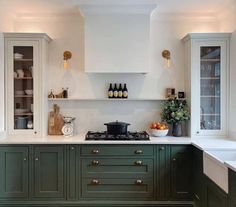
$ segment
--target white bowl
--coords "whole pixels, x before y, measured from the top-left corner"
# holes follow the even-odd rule
[[[33,95],[33,90],[29,89],[28,89],[24,91],[26,92],[25,93],[28,95]]]
[[[25,113],[29,112],[29,109],[15,109],[15,113],[18,114]]]
[[[15,91],[15,95],[25,95],[25,92],[23,91]]]
[[[15,59],[22,59],[24,55],[19,53],[15,53],[14,56]]]
[[[157,137],[163,137],[167,135],[169,130],[167,129],[163,130],[155,129],[151,129],[151,135]]]

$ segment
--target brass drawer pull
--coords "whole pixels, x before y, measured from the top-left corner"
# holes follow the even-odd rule
[[[135,181],[135,184],[138,185],[142,185],[143,183],[143,181],[139,179]]]
[[[99,161],[98,160],[94,160],[91,162],[93,166],[94,164],[95,166],[99,165]]]
[[[143,151],[141,150],[137,150],[136,149],[135,154],[143,154]]]
[[[90,152],[92,152],[92,154],[99,154],[99,150],[98,149],[94,149]]]
[[[100,184],[99,180],[95,179],[94,178],[91,182],[91,184],[96,185]]]
[[[140,166],[144,163],[140,160],[137,161],[135,161],[135,165]]]

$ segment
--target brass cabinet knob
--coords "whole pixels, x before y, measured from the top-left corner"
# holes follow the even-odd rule
[[[97,149],[93,149],[92,152],[92,154],[98,154],[99,152],[99,150]]]
[[[143,183],[143,181],[139,179],[135,181],[135,184],[138,185],[142,185]]]
[[[135,161],[135,165],[141,166],[143,164],[141,160],[137,160],[139,161]]]
[[[143,151],[141,150],[135,150],[135,154],[143,154]]]
[[[161,151],[165,150],[165,147],[160,147],[159,150]]]
[[[94,178],[91,182],[91,184],[96,185],[100,184],[99,180],[95,179]]]
[[[72,146],[71,149],[72,150],[74,150],[76,148]]]
[[[176,158],[173,158],[172,161],[175,162],[176,160]]]
[[[26,161],[27,161],[27,157],[24,157],[23,160]]]
[[[36,156],[35,161],[38,161],[40,159],[37,157]]]
[[[97,165],[95,166],[99,165],[99,161],[98,160],[94,160],[90,163],[92,163],[92,165]]]

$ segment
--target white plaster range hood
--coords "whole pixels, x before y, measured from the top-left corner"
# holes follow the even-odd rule
[[[85,26],[85,72],[90,73],[149,73],[149,50],[150,28],[150,16],[152,11],[156,8],[155,4],[124,5],[88,5],[80,5],[80,13],[84,16]]]

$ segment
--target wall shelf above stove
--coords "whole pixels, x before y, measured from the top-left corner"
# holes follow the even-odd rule
[[[119,99],[119,98],[117,99],[113,98],[115,99],[101,98],[50,98],[47,100],[52,101],[163,101],[168,99],[164,98],[135,98],[121,99],[123,98]]]

